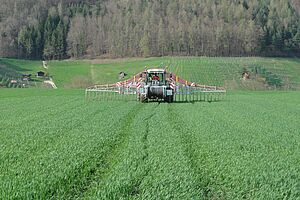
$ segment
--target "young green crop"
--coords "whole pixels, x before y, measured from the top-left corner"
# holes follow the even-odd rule
[[[82,190],[89,179],[93,169],[103,167],[101,163],[105,161],[105,152],[109,152],[114,144],[122,137],[119,125],[127,117],[129,113],[134,112],[138,105],[136,102],[127,103],[127,107],[123,107],[121,103],[115,103],[112,105],[108,103],[103,103],[99,105],[95,103],[86,104],[81,96],[54,96],[50,98],[36,97],[34,98],[19,98],[1,99],[1,120],[2,124],[0,138],[2,144],[1,159],[1,186],[0,193],[3,198],[39,198],[64,197]],[[5,110],[6,106],[5,101],[11,103],[13,101],[18,105],[20,100],[24,103],[8,110]],[[112,115],[109,113],[118,113],[118,115]]]
[[[176,104],[153,103],[143,104],[136,102],[85,102],[82,90],[0,90],[0,150],[0,199],[16,198],[21,199],[186,199],[297,199],[300,195],[299,191],[300,175],[300,159],[299,155],[300,139],[299,133],[300,127],[298,117],[300,113],[299,104],[300,94],[296,92],[240,92],[230,93],[225,101],[212,103]]]

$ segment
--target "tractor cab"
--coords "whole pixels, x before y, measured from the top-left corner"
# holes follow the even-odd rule
[[[163,100],[167,102],[172,102],[173,100],[173,96],[174,92],[170,87],[168,82],[167,81],[167,73],[165,69],[150,69],[145,72],[146,76],[145,77],[145,83],[141,93],[140,98],[139,96],[140,101],[151,100]]]
[[[146,84],[152,86],[162,86],[166,85],[166,71],[163,69],[149,69],[151,70],[147,70],[146,77]]]

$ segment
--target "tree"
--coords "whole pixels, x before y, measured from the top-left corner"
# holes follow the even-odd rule
[[[19,34],[18,41],[19,45],[23,50],[26,56],[26,58],[31,58],[33,51],[34,46],[33,35],[33,31],[31,27],[26,27],[22,28]]]
[[[257,35],[260,35],[259,31],[256,26],[254,21],[252,20],[251,20],[247,23],[248,25],[245,30],[245,39],[244,37],[245,45],[245,49],[246,53],[251,55],[251,54],[255,53],[258,41],[257,40]]]
[[[189,51],[189,55],[193,54],[194,55],[199,55],[200,50],[201,48],[199,44],[200,41],[199,40],[200,31],[197,17],[195,16],[191,22],[189,26],[188,31]]]
[[[300,27],[299,27],[296,34],[294,35],[293,40],[293,49],[299,52],[300,48]]]
[[[76,17],[72,19],[70,26],[70,30],[68,34],[68,40],[67,38],[68,46],[68,53],[70,56],[78,58],[79,57],[83,56],[87,48],[87,35],[85,31],[86,29],[86,21],[85,17],[81,16],[82,15],[77,15]]]
[[[145,31],[144,35],[141,40],[140,43],[141,52],[144,57],[148,57],[152,54],[150,54],[150,49],[149,47],[150,43],[149,36]]]
[[[124,57],[145,55],[149,56],[172,55],[215,55],[219,56],[248,55],[255,53],[273,55],[300,55],[300,49],[298,40],[299,36],[300,19],[299,4],[296,0],[250,0],[236,0],[232,1],[224,0],[212,1],[206,0],[202,1],[192,0],[185,1],[175,0],[170,1],[122,0],[91,0],[87,1],[75,0],[21,0],[7,1],[0,8],[0,56],[35,58],[61,59],[67,56],[77,57],[86,56],[96,56],[106,54],[113,57]]]
[[[166,48],[167,44],[166,31],[165,25],[162,18],[161,18],[159,23],[158,30],[158,42],[159,52],[160,56],[164,56],[166,52],[167,46]]]
[[[57,42],[53,45],[55,45],[55,49],[57,56],[58,59],[61,59],[65,57],[66,46],[65,42],[66,40],[64,26],[62,21],[60,21],[55,31],[56,33],[56,37],[57,37],[55,42]]]

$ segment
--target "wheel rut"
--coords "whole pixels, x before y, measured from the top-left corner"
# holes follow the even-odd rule
[[[130,130],[134,118],[142,107],[142,104],[137,104],[134,108],[125,115],[119,125],[116,136],[105,144],[105,147],[100,147],[104,150],[99,151],[102,153],[98,157],[92,159],[97,159],[92,166],[84,166],[85,170],[79,169],[75,173],[82,177],[76,181],[71,183],[64,192],[63,194],[52,191],[52,195],[48,197],[51,199],[75,199],[84,197],[85,193],[89,190],[93,183],[104,179],[110,172],[114,166],[117,161],[116,159],[123,149],[126,148],[126,143],[131,132]],[[113,122],[112,128],[116,122]]]
[[[184,150],[184,154],[188,160],[189,165],[195,176],[194,176],[197,183],[196,188],[202,196],[202,198],[207,199],[209,199],[213,197],[218,197],[214,195],[209,186],[210,185],[209,180],[207,177],[199,177],[198,173],[199,174],[203,174],[200,171],[200,169],[196,160],[197,156],[195,147],[193,145],[194,141],[192,136],[193,135],[189,134],[195,132],[183,122],[184,118],[176,111],[171,107],[169,107],[168,110],[169,114],[169,118],[168,121],[174,129],[175,130],[180,134],[181,142],[182,145]],[[173,116],[179,116],[182,118],[175,117]]]
[[[137,178],[135,182],[131,188],[131,192],[130,190],[129,195],[130,198],[134,198],[138,196],[140,194],[141,190],[141,185],[144,179],[149,175],[150,171],[150,167],[146,165],[145,164],[149,158],[149,143],[148,139],[150,132],[150,125],[151,119],[155,116],[156,112],[156,111],[159,107],[160,103],[158,103],[153,109],[151,114],[150,114],[144,119],[146,124],[145,125],[145,131],[142,137],[143,150],[144,154],[142,158],[142,160],[141,165],[145,165],[143,167],[144,171],[143,175],[138,178]]]

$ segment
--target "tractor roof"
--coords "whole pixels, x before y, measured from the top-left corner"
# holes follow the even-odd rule
[[[166,71],[163,69],[151,69],[147,70],[147,73],[163,73]]]

